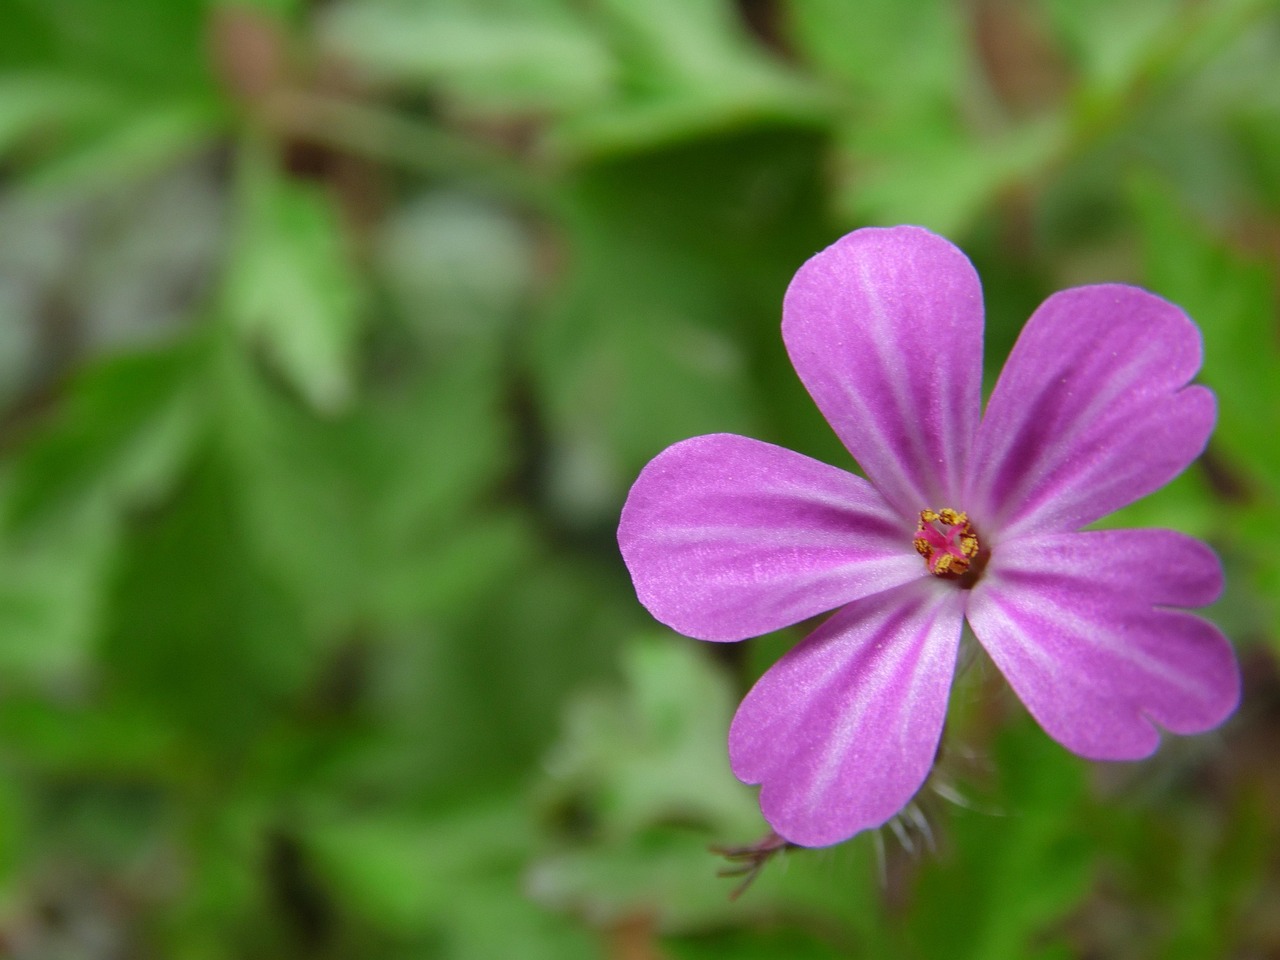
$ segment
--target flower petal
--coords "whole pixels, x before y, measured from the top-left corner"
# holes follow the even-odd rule
[[[920,227],[858,229],[810,259],[797,272],[784,297],[783,337],[795,369],[825,417],[879,491],[905,515],[912,516],[925,508],[953,505],[980,413],[983,317],[981,287],[971,263],[954,245]]]
[[[766,633],[924,575],[924,567],[911,545],[913,531],[862,478],[777,446],[735,435],[719,434],[692,438],[671,446],[647,465],[634,484],[622,512],[618,540],[639,597],[656,619],[687,635],[706,640],[737,640]]]
[[[979,531],[1011,538],[1033,532],[1075,530],[1159,488],[1181,472],[1204,448],[1215,418],[1214,396],[1202,387],[1185,387],[1201,364],[1200,332],[1178,307],[1145,291],[1124,285],[1101,285],[1066,290],[1048,298],[1028,321],[997,383],[976,441],[967,510],[983,524]]]
[[[1221,590],[1222,576],[1217,557],[1202,542],[1169,530],[1111,530],[1049,535],[1003,544],[995,550],[982,580],[974,588],[966,611],[973,630],[1031,713],[1052,737],[1077,754],[1096,759],[1138,759],[1154,751],[1160,739],[1152,721],[1180,735],[1202,732],[1222,722],[1238,704],[1240,678],[1235,657],[1225,637],[1208,621],[1171,607],[1199,606],[1213,601]]]
[[[964,593],[937,579],[926,578],[848,605],[774,665],[757,683],[740,706],[730,729],[729,746],[734,774],[748,783],[761,783],[760,804],[766,820],[789,842],[819,847],[844,840],[861,830],[883,824],[907,804],[931,770],[942,730],[961,628]]]

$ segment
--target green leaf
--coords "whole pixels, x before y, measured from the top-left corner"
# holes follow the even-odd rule
[[[6,71],[47,67],[54,58],[56,47],[56,35],[44,13],[33,3],[17,2],[0,5],[0,67]]]
[[[151,98],[161,91],[165,97],[206,90],[210,81],[206,58],[195,53],[202,49],[207,12],[205,0],[133,0],[123,5],[111,0],[17,0],[34,11],[54,35],[60,58],[97,77],[127,87],[132,93]]]
[[[102,510],[81,510],[44,523],[37,534],[18,539],[7,537],[0,541],[0,674],[14,687],[29,684],[49,689],[59,683],[76,682],[89,672],[106,582],[116,543],[113,520]]]
[[[471,110],[490,112],[566,110],[600,99],[613,82],[613,67],[607,50],[566,3],[501,3],[481,5],[455,2],[407,3],[402,0],[347,0],[326,13],[321,29],[326,46],[357,63],[381,83],[403,89],[441,89]]]
[[[602,832],[616,838],[627,837],[654,823],[677,821],[703,825],[713,835],[730,836],[762,827],[752,792],[743,787],[729,770],[725,740],[735,703],[725,678],[710,665],[703,650],[687,640],[663,637],[641,639],[624,649],[625,700],[612,692],[580,696],[567,709],[563,739],[547,761],[555,791],[588,791]]]
[[[1067,53],[1074,59],[1081,70],[1094,97],[1115,95],[1132,83],[1145,66],[1157,44],[1163,40],[1177,21],[1175,6],[1166,0],[1140,0],[1122,6],[1098,0],[1044,0],[1043,5]]]
[[[553,138],[554,147],[575,157],[601,157],[660,146],[705,135],[765,124],[792,124],[821,127],[831,105],[821,88],[767,55],[748,35],[737,12],[725,0],[707,0],[693,5],[671,0],[653,0],[643,3],[609,0],[601,5],[601,24],[618,56],[620,83],[614,99],[593,109],[582,110],[557,125]]]
[[[952,238],[972,228],[985,209],[1011,185],[1025,182],[1063,149],[1068,128],[1063,115],[1054,113],[1016,126],[978,104],[987,96],[969,36],[971,29],[952,4],[937,0],[909,7],[892,0],[853,4],[832,0],[801,0],[789,7],[789,27],[803,53],[844,88],[849,101],[837,130],[838,178],[834,199],[843,220],[856,224],[919,223]]]
[[[115,101],[102,85],[64,74],[37,72],[11,74],[0,79],[0,156],[5,156],[28,139],[99,115]]]
[[[707,852],[708,843],[733,843],[767,833],[752,792],[736,780],[729,769],[725,739],[734,704],[728,684],[693,641],[664,636],[640,639],[624,650],[625,695],[603,691],[570,701],[562,740],[545,762],[550,776],[542,786],[543,805],[585,836],[586,841],[540,859],[530,879],[535,895],[545,902],[617,923],[643,910],[665,930],[694,928],[736,914],[725,887],[710,880],[716,862]]]
[[[959,10],[944,0],[925,0],[909,6],[893,0],[865,0],[854,5],[841,0],[795,0],[785,6],[787,31],[803,56],[819,70],[859,94],[874,94],[876,100],[887,99],[898,107],[953,100],[964,86],[972,57],[965,32],[967,27]],[[876,101],[862,101],[860,108],[875,108]]]
[[[1274,396],[1275,371],[1280,368],[1280,348],[1274,335],[1274,307],[1277,278],[1274,268],[1261,260],[1253,261],[1235,252],[1185,211],[1159,180],[1136,180],[1132,189],[1133,204],[1142,231],[1146,275],[1152,290],[1180,305],[1199,325],[1205,340],[1204,381],[1214,389],[1219,401],[1219,417],[1214,439],[1235,463],[1249,471],[1252,483],[1274,488],[1274,479],[1280,472],[1280,404],[1259,399]]]
[[[118,189],[121,184],[135,182],[161,172],[209,145],[217,131],[219,116],[208,104],[191,101],[177,101],[137,111],[121,110],[112,112],[90,124],[31,170],[23,180],[24,189],[45,194],[93,196]]]
[[[275,390],[237,354],[228,356],[220,370],[224,442],[250,524],[249,533],[266,560],[303,603],[315,630],[343,630],[370,617],[401,624],[418,623],[424,614],[452,608],[510,568],[508,556],[521,554],[528,532],[509,516],[477,516],[473,505],[496,485],[510,463],[492,368],[485,363],[459,363],[338,415],[322,418]]]
[[[64,511],[77,511],[92,503],[116,510],[148,503],[165,493],[184,463],[200,425],[201,409],[191,379],[193,371],[192,352],[187,344],[163,350],[112,357],[83,372],[67,391],[51,421],[20,450],[14,462],[2,511],[10,532],[30,531]]]
[[[731,956],[736,960],[777,960],[784,957],[788,960],[838,960],[849,957],[851,953],[823,941],[816,932],[799,928],[770,926],[718,932],[701,936],[677,939],[666,938],[661,945],[677,960],[718,960]]]
[[[1202,377],[1218,397],[1218,421],[1210,447],[1216,498],[1201,498],[1201,515],[1206,505],[1230,508],[1230,523],[1219,533],[1229,565],[1229,601],[1221,613],[1240,638],[1262,632],[1276,644],[1278,611],[1274,602],[1280,581],[1280,562],[1268,532],[1273,505],[1280,492],[1276,479],[1280,469],[1280,404],[1275,401],[1275,371],[1280,368],[1280,346],[1275,339],[1274,312],[1279,279],[1272,264],[1242,256],[1181,207],[1160,180],[1135,180],[1130,194],[1141,227],[1147,274],[1151,288],[1182,306],[1198,324],[1204,335],[1205,362]]]
[[[0,737],[22,762],[56,778],[99,778],[110,781],[152,782],[166,780],[184,768],[184,745],[181,735],[153,711],[136,702],[108,703],[86,697],[80,702],[58,702],[35,692],[20,696],[8,695],[0,704]]]
[[[259,732],[299,689],[314,668],[315,641],[304,632],[300,610],[255,553],[245,531],[245,517],[234,497],[231,472],[214,452],[197,460],[183,490],[170,506],[139,523],[118,566],[104,623],[103,659],[110,687],[119,695],[151,707],[190,736],[214,757],[238,756],[252,745]]]
[[[956,236],[971,228],[985,209],[1011,185],[1027,181],[1063,149],[1067,131],[1059,116],[1024,124],[995,136],[985,136],[954,127],[949,121],[904,123],[897,116],[881,124],[860,122],[848,127],[843,142],[847,147],[843,180],[836,197],[842,213],[851,221],[890,225],[902,223],[922,224],[944,235]]]
[[[405,934],[433,933],[440,946],[438,955],[459,960],[486,960],[493,957],[522,957],[552,960],[595,957],[589,936],[576,924],[547,913],[530,903],[521,889],[519,876],[533,843],[532,825],[517,806],[504,797],[470,802],[465,809],[419,818],[341,816],[318,817],[308,830],[308,847],[324,877],[349,909],[382,928]]]
[[[346,249],[342,224],[328,195],[317,185],[287,179],[260,145],[246,144],[243,160],[240,221],[226,280],[225,307],[232,322],[248,340],[260,344],[285,377],[317,409],[331,414],[349,405],[354,391],[354,364],[359,333],[362,292]]]

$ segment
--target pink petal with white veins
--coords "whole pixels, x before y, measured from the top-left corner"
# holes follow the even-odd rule
[[[1193,538],[1167,530],[1113,530],[1040,536],[999,545],[969,600],[967,615],[974,632],[1034,717],[1052,737],[1072,751],[1093,759],[1138,759],[1151,753],[1158,746],[1157,724],[1179,734],[1199,733],[1218,725],[1234,710],[1239,698],[1240,674],[1229,642],[1212,623],[1173,607],[1195,607],[1214,601],[1221,589],[1222,577],[1218,559],[1208,547]]]
[[[970,261],[950,242],[919,227],[866,228],[849,234],[806,262],[796,274],[784,298],[783,336],[794,367],[825,417],[878,490],[905,515],[950,504],[961,488],[966,461],[980,413],[983,322],[981,286]]]
[[[734,773],[745,782],[761,784],[760,803],[765,818],[782,837],[804,846],[824,846],[844,840],[861,830],[879,826],[901,810],[922,785],[933,764],[944,721],[963,617],[964,592],[934,578],[926,578],[848,605],[770,668],[744,699],[732,723],[728,744]]]
[[[978,433],[966,509],[983,523],[979,532],[1004,538],[1030,533],[1075,530],[1165,485],[1203,450],[1215,419],[1215,399],[1205,388],[1185,386],[1201,366],[1200,332],[1178,307],[1143,290],[1118,284],[1069,289],[1049,297],[1028,321],[998,381]]]
[[[623,510],[617,538],[640,600],[657,619],[682,633],[705,640],[730,641],[766,633],[925,575],[923,563],[911,546],[915,526],[897,515],[865,479],[777,446],[734,435],[722,434],[691,438],[669,447],[645,467],[633,486]]]

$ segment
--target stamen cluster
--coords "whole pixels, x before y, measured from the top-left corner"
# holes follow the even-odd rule
[[[919,525],[913,545],[916,550],[925,560],[929,572],[937,576],[958,576],[967,572],[979,552],[980,544],[966,513],[949,508],[938,511],[928,509],[921,511]],[[941,530],[936,524],[942,524]]]

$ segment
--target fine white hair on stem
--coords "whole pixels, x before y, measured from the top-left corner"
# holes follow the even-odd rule
[[[920,835],[924,837],[926,845],[931,853],[937,854],[937,848],[933,832],[922,810],[916,803],[912,802],[904,810],[904,814]]]
[[[952,786],[941,780],[930,783],[930,789],[945,800],[955,805],[974,812],[994,816],[1005,816],[1004,810],[986,805],[976,804],[966,798]]]
[[[903,824],[901,816],[895,816],[890,820],[888,824],[901,845],[907,852],[913,856],[916,854],[916,848]]]

